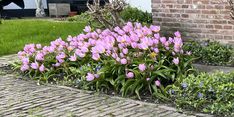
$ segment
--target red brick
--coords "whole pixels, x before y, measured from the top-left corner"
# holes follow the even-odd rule
[[[190,39],[215,39],[224,43],[232,42],[234,45],[234,20],[230,16],[230,8],[226,2],[221,2],[218,0],[152,0],[152,10],[153,14],[154,24],[158,24],[162,27],[162,31],[164,29],[170,34],[177,30],[181,31],[183,33],[185,40],[189,38]]]

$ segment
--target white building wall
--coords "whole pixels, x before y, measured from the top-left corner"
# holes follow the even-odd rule
[[[25,5],[25,9],[36,9],[36,5],[35,0],[24,0]],[[4,7],[4,9],[22,9],[13,3],[12,3],[10,4],[9,5]],[[46,0],[42,0],[43,2],[44,8],[47,9],[47,4]]]
[[[152,12],[151,4],[151,0],[127,0],[127,1],[131,6],[136,7],[140,9],[145,11]]]

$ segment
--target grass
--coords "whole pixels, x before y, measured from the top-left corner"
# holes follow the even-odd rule
[[[85,23],[69,22],[56,22],[52,20],[48,20],[30,19],[24,19],[20,20],[7,20],[3,21],[0,25],[0,56],[11,54],[14,54],[23,49],[23,48],[25,44],[34,43],[40,43],[44,45],[48,45],[50,41],[52,41],[60,37],[64,39],[69,35],[75,36],[82,32],[85,25]]]

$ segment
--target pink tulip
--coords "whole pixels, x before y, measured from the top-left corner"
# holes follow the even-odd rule
[[[139,67],[139,70],[143,72],[144,71],[146,70],[146,65],[144,64],[139,64],[138,69]]]
[[[161,84],[159,80],[156,80],[155,83],[155,85],[159,87],[160,85],[161,87]]]
[[[90,26],[86,26],[84,30],[84,31],[88,33],[91,32],[91,27]]]
[[[31,64],[31,68],[37,70],[39,68],[39,64],[36,62]]]
[[[179,58],[177,57],[178,58],[174,58],[173,61],[174,64],[177,65],[179,64]]]
[[[46,71],[45,70],[45,68],[43,64],[39,67],[39,71],[42,72]]]
[[[86,77],[86,80],[88,81],[92,81],[96,78],[95,77],[93,74],[89,73],[88,73]]]
[[[122,62],[120,63],[124,65],[127,64],[127,59],[124,58],[124,59],[119,60]]]
[[[132,72],[128,72],[126,75],[127,78],[134,78],[134,73]]]

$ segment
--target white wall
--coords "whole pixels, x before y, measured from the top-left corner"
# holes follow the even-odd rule
[[[152,12],[151,5],[151,0],[127,0],[127,1],[131,6],[140,8],[141,9],[145,11]]]
[[[25,5],[25,9],[36,9],[36,5],[35,0],[24,0]],[[4,7],[4,9],[22,9],[13,3],[12,3],[10,4],[9,5]],[[47,4],[46,0],[42,0],[43,2],[44,8],[46,9],[47,8]]]

